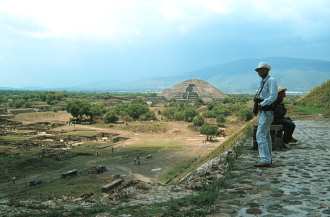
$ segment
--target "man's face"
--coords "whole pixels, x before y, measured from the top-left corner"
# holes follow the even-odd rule
[[[286,97],[286,92],[284,91],[280,91],[282,92],[279,92],[278,96],[282,98]]]
[[[258,75],[263,78],[264,78],[268,75],[269,71],[269,69],[265,68],[261,68],[257,70]]]

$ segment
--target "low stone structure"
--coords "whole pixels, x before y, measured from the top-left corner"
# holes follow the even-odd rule
[[[38,179],[33,179],[35,180],[31,180],[29,183],[29,186],[34,186],[41,185],[42,184],[42,180]]]
[[[76,169],[72,169],[74,170],[70,170],[65,172],[61,174],[61,177],[64,178],[75,176],[79,175],[78,174],[78,170]]]
[[[124,180],[120,178],[118,179],[116,179],[110,183],[103,186],[102,187],[102,192],[108,192],[112,190],[121,184]]]
[[[226,172],[230,167],[232,162],[238,157],[241,144],[243,143],[243,139],[242,141],[237,142],[233,145],[231,149],[227,150],[220,154],[216,157],[206,162],[199,167],[194,171],[181,179],[180,183],[184,185],[186,188],[194,190],[199,190],[205,185],[211,184],[211,183],[224,177]]]

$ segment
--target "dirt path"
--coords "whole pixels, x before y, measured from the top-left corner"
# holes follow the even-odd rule
[[[225,138],[217,138],[219,142],[211,142],[203,143],[203,140],[205,140],[205,136],[202,135],[197,132],[192,130],[188,128],[188,123],[182,122],[166,122],[166,126],[167,130],[164,132],[155,133],[137,132],[133,132],[129,130],[124,130],[113,128],[109,128],[90,125],[85,125],[65,126],[59,127],[54,129],[54,131],[77,131],[82,130],[91,131],[89,130],[109,133],[118,134],[122,137],[130,138],[115,145],[118,147],[125,147],[152,141],[172,140],[183,146],[185,148],[189,149],[189,154],[196,156],[207,154],[207,153],[215,148],[223,142]]]
[[[297,145],[291,146],[289,150],[273,153],[274,159],[274,167],[266,169],[257,169],[253,167],[254,163],[257,158],[257,153],[250,150],[250,142],[245,145],[243,154],[235,164],[230,178],[226,186],[221,191],[215,205],[217,212],[209,217],[242,216],[270,216],[274,217],[279,216],[314,216],[312,217],[330,216],[330,181],[329,177],[330,159],[330,121],[309,121],[297,121],[297,130],[295,136],[301,141]]]

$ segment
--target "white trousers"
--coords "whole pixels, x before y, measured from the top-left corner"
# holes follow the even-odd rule
[[[257,132],[256,135],[256,139],[258,144],[258,148],[260,160],[261,163],[272,163],[272,144],[270,132],[270,128],[273,120],[273,112],[271,111],[260,111],[259,115]]]

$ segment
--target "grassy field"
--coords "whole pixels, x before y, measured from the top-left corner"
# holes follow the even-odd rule
[[[64,111],[60,111],[58,112],[42,112],[22,113],[15,116],[14,121],[22,122],[24,124],[29,124],[41,122],[63,123],[66,123],[71,117],[71,115]]]
[[[62,133],[62,135],[67,136],[74,136],[89,137],[93,137],[101,133],[97,131],[85,130],[76,130],[78,131],[73,131]]]
[[[153,190],[157,191],[160,187],[168,187],[166,194],[171,193],[170,187],[182,177],[216,154],[223,151],[239,137],[236,133],[247,121],[247,97],[238,100],[231,98],[224,103],[218,102],[207,105],[195,105],[175,103],[157,105],[158,107],[147,106],[143,102],[147,99],[131,97],[110,97],[106,95],[84,95],[57,94],[55,98],[48,108],[55,110],[60,106],[65,107],[65,102],[71,102],[77,99],[82,99],[91,104],[80,104],[87,106],[95,112],[94,120],[88,123],[84,120],[92,120],[92,116],[85,115],[75,116],[82,118],[80,124],[70,125],[66,123],[72,116],[65,111],[55,112],[49,111],[17,114],[13,120],[22,124],[13,123],[0,138],[0,170],[4,172],[0,178],[0,199],[8,199],[13,202],[34,199],[38,201],[56,200],[63,197],[75,199],[91,194],[93,199],[98,200],[105,195],[100,191],[102,186],[111,182],[119,175],[125,180],[133,179],[151,185]],[[212,203],[217,196],[214,190],[221,185],[215,182],[213,189],[206,187],[200,192],[184,198],[172,200],[168,202],[144,206],[131,206],[124,209],[120,208],[112,209],[108,206],[97,204],[89,209],[82,208],[72,211],[69,216],[96,216],[93,214],[105,211],[116,215],[128,213],[134,216],[157,216],[163,213],[169,216],[201,216],[209,212]],[[225,128],[225,135],[216,135],[213,141],[205,141],[205,135],[200,134],[200,125],[194,125],[193,119],[199,115],[207,124],[217,127],[222,133]],[[48,213],[41,216],[60,216],[63,209],[60,207],[55,210],[48,209]],[[78,174],[72,177],[62,178],[60,174],[77,168]],[[105,166],[108,170],[101,174],[95,173],[95,166]],[[116,121],[112,122],[104,118],[109,113],[109,118],[113,112],[118,116]],[[33,180],[41,180],[42,184],[35,186],[28,185]],[[136,111],[148,111],[138,118]],[[176,113],[173,117],[164,115],[172,112]],[[139,192],[148,196],[154,192]],[[136,163],[136,158],[140,158],[140,164]],[[31,97],[31,106],[35,99]],[[125,202],[127,198],[123,198],[120,202]],[[189,211],[190,207],[194,207],[194,211]],[[154,112],[154,118],[149,111]],[[8,100],[9,107],[12,100]],[[188,207],[182,211],[181,207]]]
[[[31,137],[23,135],[19,135],[20,134],[16,135],[10,135],[0,136],[0,142],[1,142],[8,143],[6,142],[18,143],[29,140],[30,138],[31,140]]]
[[[86,126],[84,125],[64,126],[52,129],[53,136],[74,136],[91,138],[101,134],[101,132],[121,136],[128,139],[113,143],[111,139],[107,142],[89,141],[81,142],[78,146],[66,151],[58,149],[51,155],[42,156],[42,147],[36,146],[23,150],[13,147],[9,149],[4,146],[0,150],[5,156],[0,159],[0,169],[6,173],[0,179],[0,188],[7,189],[1,193],[2,197],[47,199],[48,197],[66,195],[75,197],[92,192],[96,195],[100,194],[101,186],[110,182],[114,175],[135,176],[154,183],[167,183],[186,171],[202,157],[207,155],[211,151],[218,147],[221,142],[203,144],[204,136],[202,136],[185,122],[136,121],[128,124],[116,124],[112,125],[100,123]],[[14,119],[23,123],[27,123],[32,120],[36,122],[52,121],[60,123],[67,114],[60,112],[41,112],[35,113],[18,114]],[[27,130],[13,135],[0,136],[0,142],[19,144],[31,139],[31,135],[23,135],[34,132]],[[98,165],[103,165],[109,168],[107,172],[101,175],[89,174],[89,170]],[[67,179],[61,179],[61,173],[76,168],[79,172],[78,176]],[[40,186],[34,187],[26,186],[33,179],[39,179],[43,182]],[[138,155],[141,160],[141,165],[135,165],[134,160]],[[11,183],[12,177],[16,177],[16,184]],[[111,147],[115,148],[113,153]]]
[[[180,156],[176,156],[177,151],[183,150],[181,146],[169,140],[149,141],[142,143],[133,145],[129,147],[116,148],[113,154],[110,148],[99,149],[97,145],[86,143],[71,150],[62,155],[61,160],[51,157],[44,157],[40,158],[40,148],[34,148],[29,151],[21,151],[19,155],[7,155],[0,158],[0,170],[5,171],[5,175],[0,177],[0,189],[7,189],[0,194],[10,197],[29,198],[44,199],[53,196],[69,195],[78,197],[79,195],[92,192],[96,195],[100,193],[101,186],[111,181],[112,175],[129,175],[140,174],[147,177],[151,180],[157,180],[157,177],[165,173],[165,177],[168,169],[179,163],[182,160]],[[88,170],[98,165],[105,165],[109,171],[101,175],[89,174]],[[79,173],[77,177],[66,179],[61,179],[61,173],[74,169],[78,169]],[[43,181],[43,184],[35,188],[28,187],[26,184],[33,179],[39,179]],[[139,155],[141,158],[141,165],[134,165],[134,158]],[[11,177],[16,177],[17,181],[15,185],[10,182]],[[151,172],[156,168],[161,168],[160,172]],[[147,155],[152,155],[152,159],[146,159]],[[99,156],[94,155],[98,150]]]

